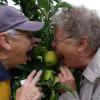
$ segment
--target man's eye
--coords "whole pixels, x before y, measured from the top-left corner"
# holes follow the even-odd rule
[[[32,38],[32,35],[27,35],[28,38]]]

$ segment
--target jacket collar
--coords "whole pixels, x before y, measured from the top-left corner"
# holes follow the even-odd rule
[[[83,76],[91,82],[93,83],[99,76],[100,78],[100,48],[99,48],[91,61],[86,68],[83,73]]]

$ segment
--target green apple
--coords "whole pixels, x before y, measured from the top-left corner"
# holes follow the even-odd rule
[[[54,73],[56,73],[52,70],[48,70],[50,69],[46,70],[44,73],[44,77],[43,75],[44,80],[52,80],[54,83],[55,78]]]
[[[58,60],[58,58],[55,52],[53,51],[48,51],[45,53],[44,60],[46,65],[48,66],[52,66],[56,64]]]

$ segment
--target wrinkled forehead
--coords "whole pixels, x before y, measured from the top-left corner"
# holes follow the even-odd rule
[[[66,32],[64,32],[64,30],[60,27],[55,27],[54,31],[55,33],[55,38],[60,37],[61,38],[62,37],[66,37],[70,35]]]

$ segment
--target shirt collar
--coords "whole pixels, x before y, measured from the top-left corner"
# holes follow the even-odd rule
[[[100,77],[100,48],[99,48],[91,61],[86,68],[83,73],[83,76],[91,82],[93,82],[97,79],[96,78]]]
[[[0,62],[0,81],[10,80],[8,79],[10,79],[10,75],[9,71],[5,69],[4,65]]]

